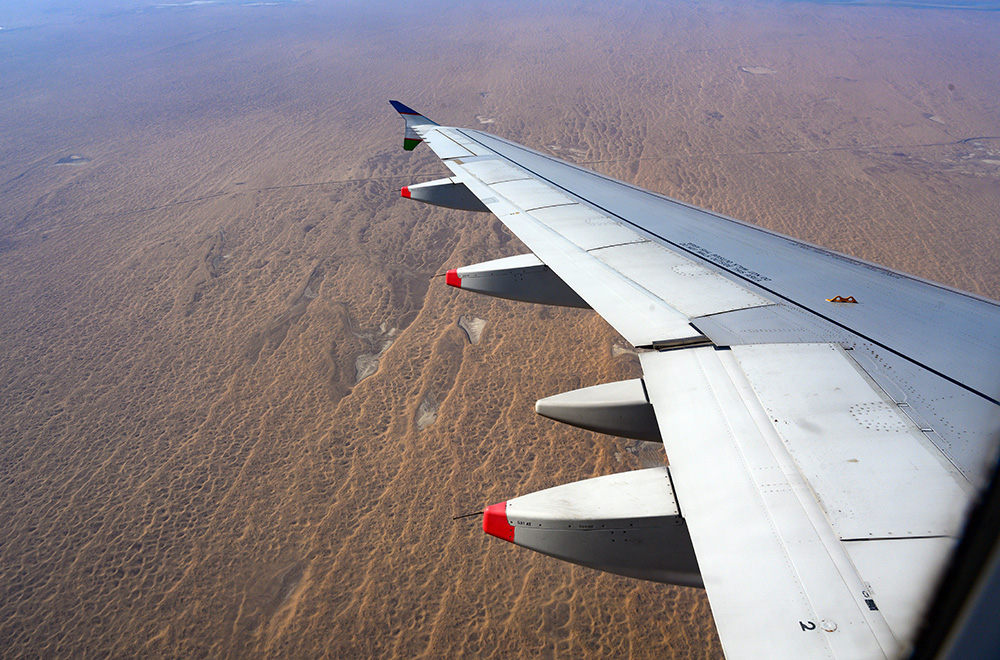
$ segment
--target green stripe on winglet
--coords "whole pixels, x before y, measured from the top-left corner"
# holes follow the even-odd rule
[[[411,151],[415,149],[415,148],[422,140],[418,139],[408,138],[404,138],[404,143],[403,148],[407,151]]]

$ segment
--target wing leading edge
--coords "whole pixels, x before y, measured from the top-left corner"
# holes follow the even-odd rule
[[[633,428],[614,416],[651,406],[670,461],[670,486],[677,505],[674,520],[687,527],[670,552],[680,557],[692,545],[727,657],[897,658],[912,650],[923,616],[962,530],[965,513],[991,474],[1000,426],[1000,305],[792,239],[623,184],[483,132],[440,126],[393,101],[406,120],[406,130],[429,145],[453,173],[448,185],[462,185],[524,242],[537,260],[528,270],[490,269],[489,294],[501,296],[518,277],[560,281],[641,351],[643,400],[623,405],[586,398],[608,430]],[[597,536],[573,535],[573,552],[551,552],[545,544],[530,546],[572,561],[649,579],[639,569],[620,570],[604,554],[598,563],[587,553]],[[544,537],[544,521],[561,518],[545,511],[504,518],[502,538]],[[834,302],[842,292],[858,302]]]

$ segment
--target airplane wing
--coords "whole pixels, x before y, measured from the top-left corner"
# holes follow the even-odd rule
[[[483,517],[487,533],[565,560],[640,578],[705,587],[727,658],[861,658],[938,657],[964,625],[989,570],[996,569],[996,515],[983,514],[1000,442],[1000,304],[903,274],[651,193],[480,131],[438,125],[399,102],[391,102],[406,122],[406,148],[425,142],[445,162],[453,177],[403,188],[403,196],[442,206],[494,213],[532,253],[454,269],[446,279],[453,286],[512,299],[592,308],[640,352],[642,379],[587,388],[538,401],[538,413],[585,428],[663,442],[670,466],[592,479],[518,497],[488,508]],[[962,539],[969,512],[989,532],[974,553]],[[974,555],[982,569],[959,578]]]

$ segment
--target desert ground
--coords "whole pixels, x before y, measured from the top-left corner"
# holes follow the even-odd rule
[[[524,250],[494,217],[428,207],[399,197],[399,187],[447,173],[426,147],[402,152],[402,123],[386,101],[397,98],[442,123],[480,128],[679,199],[988,297],[1000,298],[1000,12],[787,2],[477,3],[156,3],[127,1],[9,6],[0,17],[0,516],[0,652],[4,657],[157,658],[718,658],[722,653],[703,591],[619,578],[549,559],[482,535],[477,519],[451,519],[521,493],[665,461],[661,447],[578,431],[535,416],[532,403],[543,396],[640,373],[630,348],[593,313],[498,301],[448,288],[440,275],[447,269]]]

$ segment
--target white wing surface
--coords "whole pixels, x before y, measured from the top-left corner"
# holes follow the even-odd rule
[[[601,520],[602,527],[685,525],[727,658],[899,658],[913,652],[971,509],[992,476],[1000,426],[1000,306],[993,302],[813,246],[632,187],[482,132],[438,125],[393,101],[407,122],[408,147],[424,140],[454,174],[430,202],[472,209],[447,200],[459,183],[521,239],[536,258],[449,272],[449,283],[517,299],[590,306],[641,352],[642,389],[618,387],[633,399],[603,403],[595,387],[581,400],[600,409],[600,424],[574,422],[572,406],[550,414],[540,401],[539,412],[589,428],[627,428],[616,418],[651,406],[670,463],[669,476],[676,503],[672,513]],[[547,510],[544,492],[532,495],[530,512],[514,500],[488,509],[483,527],[490,533],[558,557],[608,570],[617,570],[603,549],[599,562],[587,512],[555,501]],[[686,574],[685,585],[699,582],[679,559],[656,574]],[[579,533],[544,533],[564,523]],[[632,559],[626,574],[643,576]],[[534,294],[518,293],[526,280]]]

